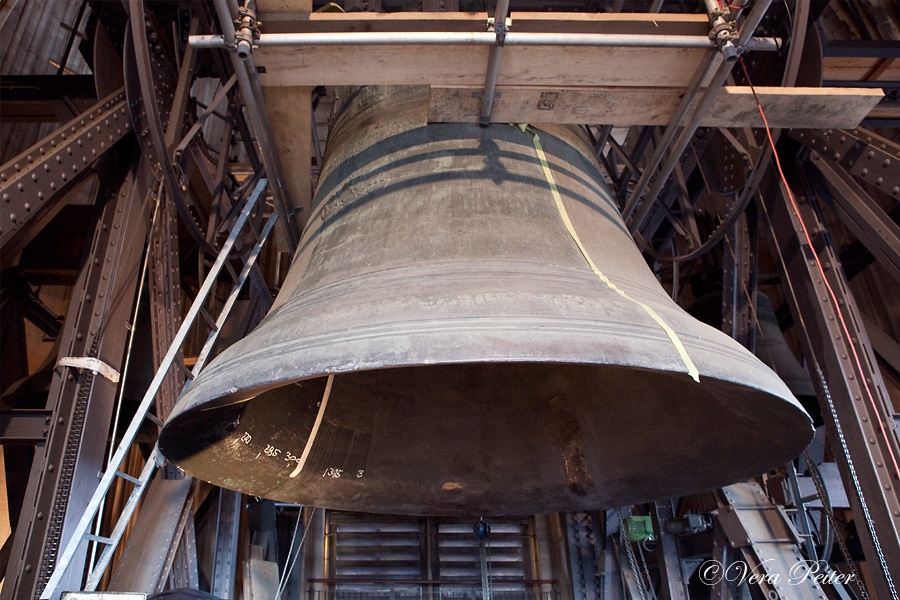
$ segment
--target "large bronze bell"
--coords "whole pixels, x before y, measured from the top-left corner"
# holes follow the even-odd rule
[[[427,89],[369,87],[339,92],[314,207],[290,272],[270,313],[254,332],[218,356],[187,389],[161,433],[160,450],[186,472],[221,486],[277,500],[359,511],[443,515],[502,515],[598,509],[687,494],[749,478],[795,457],[813,437],[810,419],[776,375],[731,338],[693,319],[669,299],[633,244],[587,144],[576,130],[557,126],[538,130],[548,169],[543,169],[532,134],[512,125],[426,124]],[[560,215],[564,211],[601,276],[591,268]],[[547,177],[557,184],[563,210],[556,203]],[[696,365],[699,383],[688,373]]]

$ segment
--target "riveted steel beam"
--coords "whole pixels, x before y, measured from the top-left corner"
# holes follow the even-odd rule
[[[36,448],[22,509],[17,524],[5,580],[0,598],[4,600],[36,598],[53,570],[58,548],[65,544],[77,519],[69,518],[82,512],[103,468],[110,420],[112,416],[117,385],[87,369],[60,366],[53,374],[46,409],[52,413],[45,442]],[[106,200],[96,225],[91,245],[77,282],[61,334],[59,356],[92,357],[120,369],[137,281],[137,277],[148,221],[146,211],[150,178],[145,171],[134,169],[126,179],[125,183]],[[74,580],[65,580],[65,589],[78,588],[82,569],[76,566]],[[86,543],[78,553],[79,562],[84,560]]]
[[[63,196],[63,192],[67,190],[86,173],[100,156],[131,130],[124,89],[119,89],[0,168],[0,245],[3,257],[21,250],[17,243],[35,217],[51,209]]]

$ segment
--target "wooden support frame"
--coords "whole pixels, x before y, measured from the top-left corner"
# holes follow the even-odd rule
[[[706,51],[702,48],[614,46],[610,47],[506,45],[499,69],[492,122],[599,123],[618,125],[663,125],[668,123]],[[431,85],[430,122],[476,122],[490,46],[413,44],[391,45],[364,45],[264,46],[253,52],[261,83],[278,98],[273,107],[281,119],[282,107],[307,102],[298,92],[310,85]],[[294,12],[267,12],[263,33],[323,34],[365,32],[485,32],[487,25],[487,13],[308,13],[299,9]],[[762,88],[761,99],[774,127],[853,127],[866,117],[884,95],[878,88]],[[508,21],[511,31],[526,33],[627,34],[669,36],[705,36],[709,26],[705,15],[656,14],[512,13]],[[716,127],[762,126],[750,88],[733,86],[725,89],[701,125]],[[276,129],[290,126],[294,133],[308,129],[297,117],[281,121]]]

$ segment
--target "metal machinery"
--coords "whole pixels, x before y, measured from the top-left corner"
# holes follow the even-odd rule
[[[0,234],[2,305],[2,455],[5,480],[1,598],[93,598],[105,592],[174,598],[672,598],[897,598],[900,585],[900,448],[894,404],[900,391],[900,316],[896,301],[900,269],[897,69],[900,11],[888,1],[755,0],[744,6],[697,0],[436,1],[348,0],[340,6],[307,0],[89,0],[78,2],[18,0],[0,6],[2,152]],[[527,205],[533,237],[477,219],[459,224],[531,261],[525,280],[555,282],[534,257],[569,243],[542,237],[543,206],[553,208],[553,194],[592,184],[579,162],[603,165],[602,204],[618,214],[600,223],[572,216],[572,229],[615,230],[622,257],[593,268],[628,295],[635,280],[647,279],[687,311],[724,332],[774,369],[813,418],[817,437],[794,461],[808,436],[780,447],[805,420],[781,382],[750,384],[754,414],[745,423],[698,405],[678,416],[655,403],[633,411],[596,438],[616,440],[618,464],[648,447],[655,462],[636,461],[619,477],[650,487],[640,494],[583,494],[600,471],[586,471],[579,435],[553,430],[566,467],[553,492],[587,498],[581,503],[522,500],[521,478],[501,467],[496,495],[461,504],[410,493],[403,511],[384,496],[435,483],[415,480],[381,490],[376,502],[349,493],[326,509],[294,504],[318,500],[265,491],[279,503],[196,480],[162,456],[189,465],[206,423],[214,433],[223,413],[174,407],[213,380],[204,368],[216,355],[238,357],[275,301],[273,316],[254,333],[277,337],[289,327],[275,319],[297,281],[290,259],[348,204],[394,181],[385,169],[334,178],[335,166],[374,142],[328,116],[345,108],[353,85],[356,103],[394,89],[378,107],[388,116],[364,123],[375,142],[417,123],[441,123],[455,146],[439,138],[426,168],[392,148],[374,153],[409,178],[498,160],[468,192],[446,198],[485,209],[479,188],[502,168],[513,180],[546,191],[547,205]],[[505,430],[503,411],[452,420],[479,407],[450,405],[434,424],[423,411],[416,435],[380,428],[384,418],[356,415],[378,444],[402,456],[441,442],[450,498],[478,478],[451,460],[476,428],[485,447],[515,440],[515,463],[547,429],[530,417]],[[355,467],[361,440],[346,441],[325,426],[335,452],[309,459],[320,471],[303,489],[337,489],[369,467]],[[322,244],[366,243],[370,223],[385,222],[407,241],[428,226],[408,202],[323,236]],[[574,368],[541,366],[543,377],[527,380],[515,350],[504,367],[519,388],[489,387],[496,397],[557,395],[553,381],[598,383]],[[219,462],[247,454],[284,461],[286,448],[232,426],[237,453],[213,456]],[[374,295],[353,290],[320,301],[318,320],[351,319]],[[684,380],[617,375],[619,390],[663,387],[681,398],[690,370],[684,362]],[[698,376],[745,383],[746,364],[704,357]],[[333,381],[313,381],[303,428],[317,427]],[[403,368],[393,380],[352,382],[374,399],[384,386],[413,387],[425,380]],[[429,367],[428,386],[470,386],[481,375]],[[206,479],[251,493],[226,463]],[[690,319],[664,298],[648,303],[666,319]],[[570,402],[549,402],[557,423],[577,421]],[[481,147],[474,164],[442,159],[473,144]],[[409,249],[387,236],[371,254],[401,254]],[[584,234],[585,258],[614,236]],[[595,337],[587,320],[564,339]],[[277,351],[251,370],[279,369]],[[370,366],[410,364],[369,354]],[[334,377],[333,409],[342,403],[341,375]],[[221,383],[213,398],[238,393],[237,384]],[[266,417],[274,422],[294,418],[289,406]],[[388,294],[403,287],[402,278],[378,283]],[[481,262],[485,282],[504,276]],[[347,267],[325,262],[320,279]],[[608,490],[617,476],[604,464]],[[172,428],[187,413],[192,426]],[[598,402],[594,415],[615,410]]]

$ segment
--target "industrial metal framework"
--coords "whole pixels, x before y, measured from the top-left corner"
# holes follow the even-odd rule
[[[900,13],[888,2],[753,1],[736,5],[710,0],[437,1],[348,0],[342,5],[309,0],[85,0],[75,3],[48,0],[46,15],[24,0],[1,8],[0,32],[34,31],[29,52],[45,63],[26,65],[22,33],[3,46],[0,253],[3,316],[0,435],[10,529],[1,554],[4,576],[0,599],[57,598],[67,590],[134,592],[162,597],[271,598],[603,598],[899,598],[900,590],[900,433],[893,401],[900,393],[900,314],[896,301],[900,272],[900,113],[897,106]],[[278,504],[195,481],[159,457],[155,439],[182,390],[215,354],[253,329],[270,307],[305,226],[326,139],[332,87],[351,85],[430,85],[430,122],[561,123],[579,127],[591,140],[635,241],[671,295],[754,351],[762,344],[764,293],[811,390],[803,400],[819,428],[816,440],[799,459],[753,480],[702,494],[615,510],[497,519],[487,527],[460,519],[384,517]],[[60,38],[65,46],[43,43],[40,36]]]

